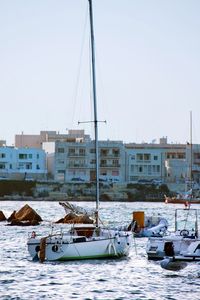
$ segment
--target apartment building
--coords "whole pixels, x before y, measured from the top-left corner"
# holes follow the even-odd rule
[[[21,180],[26,179],[35,179],[37,180],[42,179],[46,179],[47,170],[46,167],[46,156],[45,152],[41,149],[18,148],[12,147],[0,147],[0,177],[7,179],[17,179]]]
[[[125,144],[121,141],[99,141],[99,160],[100,172],[99,176],[101,181],[120,182],[134,182],[140,179],[161,179],[162,181],[170,183],[183,182],[192,176],[195,181],[200,182],[200,156],[199,145],[179,144],[171,143],[170,145],[165,137],[159,139],[159,143],[133,143]],[[15,144],[18,146],[39,149],[44,149],[46,154],[46,165],[48,170],[48,174],[57,181],[65,182],[74,181],[85,181],[87,182],[95,180],[95,152],[94,141],[91,140],[90,136],[85,134],[84,130],[68,130],[67,134],[54,131],[41,131],[39,135],[24,135],[23,133],[15,136]]]
[[[174,182],[181,178],[185,178],[187,171],[186,167],[187,163],[186,158],[186,145],[182,144],[167,144],[167,138],[161,138],[158,144],[152,143],[148,144],[148,143],[137,144],[133,143],[125,145],[126,151],[126,182],[133,182],[139,179],[160,179],[166,182]]]
[[[55,180],[68,182],[69,181],[95,181],[95,166],[96,162],[95,157],[95,148],[94,141],[87,140],[81,139],[82,140],[68,141],[55,141]],[[100,180],[111,181],[122,181],[124,178],[123,170],[122,166],[123,160],[125,156],[123,144],[122,142],[114,141],[99,141],[99,168],[100,173],[99,174]]]

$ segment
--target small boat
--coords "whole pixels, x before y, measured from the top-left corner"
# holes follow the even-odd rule
[[[166,219],[162,217],[158,216],[146,216],[144,211],[137,211],[133,212],[133,230],[135,237],[152,237],[150,236],[158,237],[162,237],[166,232],[168,227],[168,223]]]
[[[179,255],[168,256],[163,259],[160,264],[162,268],[167,270],[174,271],[178,271],[184,268],[188,265],[188,262],[200,262],[200,240],[197,240],[190,244],[186,250],[182,251],[181,251]]]
[[[194,244],[196,241],[200,241],[198,233],[198,210],[189,208],[190,209],[175,209],[175,232],[167,232],[167,234],[162,237],[149,237],[146,248],[148,259],[160,260],[167,256],[171,257],[176,256],[181,254],[179,253],[185,253],[190,245]]]
[[[165,199],[165,204],[184,204],[186,208],[187,207],[188,207],[192,204],[200,204],[200,198],[193,195],[193,192],[191,188],[190,190],[184,193],[178,193],[177,196],[171,197],[164,195]]]
[[[65,232],[51,233],[47,236],[41,237],[34,232],[29,238],[27,243],[28,245],[28,250],[33,260],[47,261],[91,259],[102,258],[117,258],[128,255],[132,245],[133,239],[133,235],[131,230],[125,229],[122,230],[118,229],[107,228],[100,226],[99,211],[99,162],[98,139],[98,125],[96,95],[95,61],[94,40],[93,17],[92,0],[88,0],[89,6],[90,27],[91,49],[92,86],[94,109],[94,119],[92,122],[94,123],[95,139],[96,179],[96,199],[95,220],[95,224],[74,224],[67,230]],[[73,208],[74,209],[80,209],[78,208]]]

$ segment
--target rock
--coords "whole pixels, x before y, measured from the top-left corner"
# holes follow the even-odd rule
[[[13,219],[15,220],[12,220],[10,224],[7,225],[10,226],[35,226],[40,224],[39,222],[35,221],[20,221],[17,219]]]
[[[13,212],[7,220],[9,222],[10,222],[15,219],[15,217],[16,211],[13,211]]]
[[[40,222],[42,221],[42,218],[38,215],[36,211],[27,204],[25,206],[21,208],[18,212],[15,213],[15,219],[19,220],[20,221],[21,221]]]
[[[77,216],[77,215],[73,213],[70,213],[65,216],[65,217],[61,219],[54,223],[74,224],[72,223],[81,224],[92,224],[94,221],[86,215]]]
[[[76,217],[77,215],[73,213],[71,213],[67,214],[64,218],[62,218],[59,220],[54,223],[68,223],[68,221],[70,221]]]
[[[4,211],[0,211],[0,221],[6,221],[7,220],[3,212]]]
[[[38,215],[36,211],[27,204],[26,205],[22,207],[18,212],[14,211],[8,219],[9,222],[12,222],[8,225],[13,226],[32,226],[39,225],[39,224],[42,220],[42,218]]]
[[[92,224],[95,222],[87,216],[85,215],[82,216],[78,216],[74,218],[71,222],[71,223],[82,224]]]

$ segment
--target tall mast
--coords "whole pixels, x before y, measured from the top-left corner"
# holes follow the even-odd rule
[[[192,175],[192,169],[193,159],[192,146],[193,148],[192,141],[192,111],[190,111],[190,188],[192,188],[192,178],[193,180]]]
[[[92,89],[93,95],[94,115],[94,121],[95,141],[95,146],[96,166],[96,226],[100,225],[99,224],[98,216],[99,208],[99,169],[98,142],[98,127],[97,108],[96,89],[96,79],[95,60],[95,54],[94,37],[93,18],[92,0],[88,0],[89,2],[89,7],[90,25],[91,45],[92,65]]]

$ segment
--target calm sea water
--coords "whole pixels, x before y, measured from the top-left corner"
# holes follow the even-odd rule
[[[45,221],[40,226],[34,227],[26,227],[6,226],[6,222],[0,223],[0,294],[0,300],[11,299],[56,299],[126,299],[160,299],[167,299],[171,300],[180,299],[200,299],[200,271],[198,262],[189,264],[187,268],[179,272],[172,272],[164,270],[160,267],[159,262],[147,261],[145,249],[147,238],[136,239],[136,243],[133,247],[130,257],[117,260],[91,260],[55,263],[46,263],[32,262],[29,256],[26,245],[28,233],[34,229],[37,232],[47,234],[51,228],[51,222],[55,221],[64,216],[64,209],[56,202],[22,202],[9,201],[5,202],[0,202],[0,210],[3,210],[7,217],[15,210],[20,209],[23,205],[27,203],[37,211]],[[136,210],[144,210],[147,215],[155,215],[159,214],[169,219],[171,230],[174,226],[174,210],[175,206],[158,203],[101,203],[101,219],[107,224],[117,225],[131,222],[132,212]],[[84,202],[80,204],[85,207],[93,207],[93,204]],[[63,227],[65,225],[55,225],[56,228]]]

